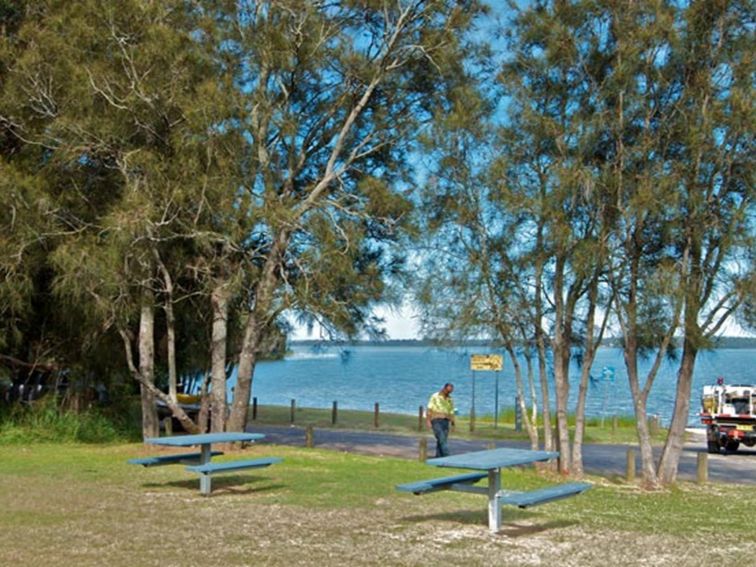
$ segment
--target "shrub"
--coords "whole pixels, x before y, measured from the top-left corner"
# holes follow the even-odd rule
[[[0,416],[0,443],[69,442],[94,443],[104,443],[129,440],[137,440],[141,438],[138,415],[139,407],[136,408],[136,419],[133,402],[126,402],[104,407],[94,407],[77,413],[70,410],[62,410],[54,397],[50,396],[36,401],[31,404],[19,404],[4,408]]]

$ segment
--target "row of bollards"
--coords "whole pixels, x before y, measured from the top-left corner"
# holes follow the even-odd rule
[[[338,421],[338,402],[333,400],[331,414],[331,424],[336,425]],[[290,405],[290,413],[289,420],[291,424],[294,424],[296,420],[296,400],[291,398]],[[376,402],[374,406],[374,426],[378,429],[380,422],[380,408],[379,403]],[[258,417],[258,401],[257,397],[253,397],[252,402],[252,414],[251,418],[254,422]]]
[[[515,412],[515,431],[519,432],[522,431],[522,412],[518,401],[516,397]],[[420,433],[425,430],[425,407],[421,404],[418,409],[418,416],[417,429]],[[660,426],[660,420],[659,416],[651,416],[649,420],[649,430],[652,435],[658,433]],[[380,405],[377,401],[374,405],[374,416],[373,421],[375,429],[380,426]],[[331,412],[331,424],[336,425],[338,421],[338,401],[333,401]],[[294,425],[296,414],[296,399],[290,399],[290,423]],[[252,421],[257,420],[258,416],[258,401],[257,397],[253,397],[252,402]],[[612,432],[616,433],[619,427],[619,418],[613,415],[612,422]]]
[[[380,428],[380,403],[375,402],[373,412],[373,424],[375,428]],[[333,400],[331,412],[331,424],[336,425],[338,421],[338,402]],[[418,431],[423,431],[425,423],[424,416],[424,406],[419,406],[418,415]],[[290,405],[290,411],[289,420],[292,425],[296,420],[296,400],[291,398]],[[252,414],[251,418],[254,422],[258,417],[258,401],[257,397],[253,397],[252,402]]]
[[[704,484],[708,482],[708,454],[700,451],[697,456],[696,482],[699,484]],[[636,453],[634,448],[628,448],[626,456],[626,478],[627,482],[634,482],[636,478]]]
[[[427,460],[428,448],[428,438],[420,438],[419,441],[419,456],[418,454],[419,461],[424,462]],[[315,444],[314,441],[314,427],[308,424],[305,428],[305,448],[313,448]],[[489,448],[493,448],[493,443],[489,443]]]
[[[697,466],[696,483],[701,484],[708,482],[708,454],[703,452],[697,454]],[[626,482],[634,482],[636,479],[636,450],[628,447],[626,455]],[[426,461],[428,457],[428,438],[420,438],[418,446],[418,460],[422,462]],[[314,448],[314,427],[308,424],[305,428],[305,446],[308,448]],[[491,449],[495,448],[495,442],[489,441],[486,448]]]

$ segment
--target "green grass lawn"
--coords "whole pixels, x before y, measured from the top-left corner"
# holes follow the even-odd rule
[[[698,565],[724,561],[733,565],[749,565],[756,553],[756,536],[753,527],[756,493],[752,488],[714,484],[703,487],[684,483],[669,491],[647,493],[634,486],[593,478],[594,488],[583,495],[528,510],[504,509],[504,529],[497,535],[488,534],[485,497],[477,495],[443,492],[419,497],[394,491],[394,484],[447,474],[418,462],[392,458],[370,457],[323,450],[259,445],[217,460],[272,455],[284,457],[284,463],[263,469],[214,477],[211,497],[200,496],[197,477],[180,465],[146,468],[126,464],[126,459],[159,451],[139,444],[91,445],[69,444],[0,445],[0,565],[427,565],[435,563],[474,565]],[[503,486],[514,489],[526,489],[560,481],[528,468],[503,472]]]

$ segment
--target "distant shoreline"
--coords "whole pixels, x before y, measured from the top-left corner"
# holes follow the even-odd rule
[[[334,347],[353,347],[360,346],[383,347],[425,347],[444,348],[467,347],[481,347],[502,348],[491,341],[467,341],[452,343],[447,343],[433,340],[415,339],[360,340],[348,341],[333,341],[306,339],[289,341],[289,346]],[[713,349],[756,349],[756,337],[722,337],[715,342]],[[621,339],[614,338],[603,340],[601,347],[621,348]]]

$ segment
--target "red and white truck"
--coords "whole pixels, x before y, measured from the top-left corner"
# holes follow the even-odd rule
[[[723,379],[719,378],[716,385],[707,385],[703,387],[701,419],[707,428],[707,444],[709,453],[720,453],[723,448],[727,452],[736,452],[741,442],[750,447],[756,445],[756,385],[725,385]]]

